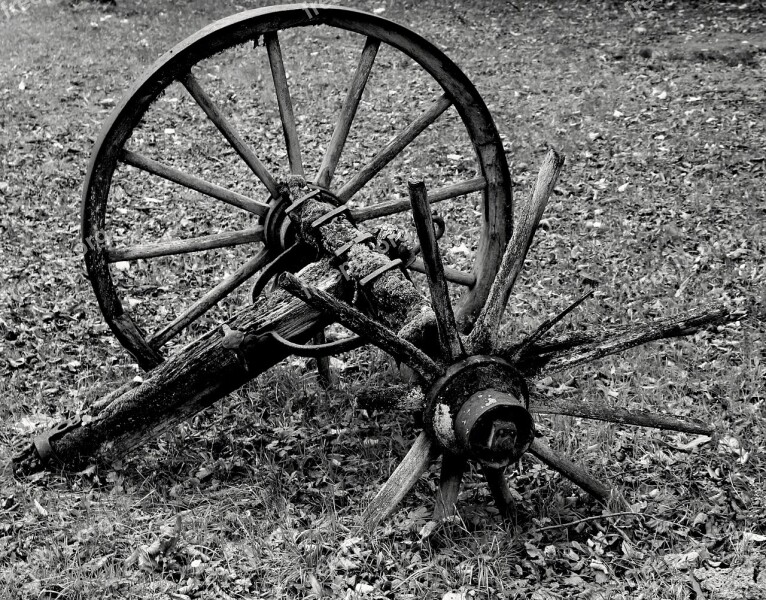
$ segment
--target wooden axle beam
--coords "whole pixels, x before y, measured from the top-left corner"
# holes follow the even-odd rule
[[[244,307],[221,327],[206,334],[155,368],[141,385],[127,389],[107,404],[88,422],[50,439],[50,453],[59,467],[76,468],[89,459],[122,455],[146,443],[237,389],[287,356],[290,350],[265,335],[272,331],[291,341],[306,342],[333,319],[282,290],[278,290],[271,295],[259,298],[253,305]],[[424,329],[435,327],[428,302],[399,271],[392,269],[369,285],[369,295],[377,301],[377,315],[396,331],[406,322],[406,331],[399,331],[404,338],[425,339]],[[311,264],[300,272],[300,279],[319,291],[346,299],[352,282],[363,278],[387,263],[390,259],[361,243],[354,243],[346,252],[346,267],[343,275],[326,260]],[[311,225],[334,206],[311,199],[291,216],[302,239],[327,255],[355,240],[360,232],[342,216],[317,227]],[[45,467],[34,444],[29,444],[13,459],[15,471],[21,473],[39,470]],[[289,181],[294,196],[300,194],[301,179]]]
[[[124,455],[149,442],[162,433],[208,407],[287,357],[291,351],[264,334],[274,331],[286,339],[306,342],[330,322],[327,317],[286,293],[278,292],[242,310],[223,327],[209,332],[154,369],[142,384],[128,389],[105,406],[87,423],[50,442],[57,467],[77,468],[86,461],[99,457],[109,458]],[[339,273],[326,262],[311,264],[302,271],[302,277],[320,289],[340,295],[349,288]],[[44,469],[34,446],[30,444],[14,461],[14,469],[22,474]]]

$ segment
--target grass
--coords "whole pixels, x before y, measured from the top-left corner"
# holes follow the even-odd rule
[[[357,516],[406,451],[417,430],[406,417],[360,413],[352,401],[362,387],[397,381],[396,370],[382,354],[368,348],[335,360],[340,383],[327,393],[317,387],[311,367],[302,358],[287,361],[137,454],[75,474],[46,473],[20,482],[4,472],[0,484],[0,598],[334,597],[440,598],[449,591],[481,598],[690,598],[721,595],[716,576],[741,598],[762,595],[764,496],[764,322],[755,318],[679,340],[658,343],[537,382],[537,393],[576,395],[709,420],[720,434],[707,443],[685,436],[557,417],[540,423],[555,445],[618,486],[640,516],[597,520],[541,531],[602,512],[596,503],[553,473],[526,458],[514,474],[518,510],[508,522],[499,519],[478,473],[469,474],[460,499],[460,519],[423,538],[438,480],[436,464],[373,537],[357,530]],[[586,281],[599,280],[598,294],[560,328],[589,330],[614,323],[647,320],[711,300],[763,310],[764,272],[763,107],[765,35],[759,5],[700,3],[693,8],[659,3],[387,3],[354,4],[406,24],[437,43],[464,69],[486,99],[509,152],[517,194],[528,194],[547,143],[567,154],[567,164],[508,310],[508,335],[528,330],[578,295]],[[26,13],[0,16],[0,192],[3,264],[0,294],[0,461],[8,461],[12,443],[77,412],[139,371],[104,326],[83,271],[77,240],[80,192],[90,148],[115,101],[158,55],[200,27],[252,4],[124,0],[107,10],[93,4],[29,3]],[[337,39],[317,33],[283,42],[307,165],[318,165],[359,47],[350,36]],[[407,61],[382,50],[339,172],[341,180],[372,155],[435,92]],[[209,233],[245,222],[195,196],[178,200],[173,187],[137,179],[121,173],[125,212],[110,214],[120,242]],[[285,163],[272,88],[262,56],[243,70],[240,55],[232,51],[205,65],[205,83],[278,169]],[[201,286],[210,285],[245,249],[135,266],[118,273],[120,283],[148,328],[172,317]],[[173,91],[158,102],[134,142],[169,160],[187,160],[224,182],[244,180],[241,164],[214,143],[190,103]],[[414,171],[439,184],[470,177],[470,149],[454,118],[448,118],[376,181],[369,194],[375,200],[403,194],[403,183]],[[472,200],[447,209],[450,245],[471,244]],[[326,64],[349,74],[326,81]],[[201,326],[219,322],[232,306],[211,315]],[[750,567],[753,582],[735,576]]]

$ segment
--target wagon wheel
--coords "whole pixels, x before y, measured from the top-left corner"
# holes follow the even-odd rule
[[[346,9],[304,5],[246,12],[206,28],[164,56],[115,111],[95,149],[84,193],[83,228],[87,266],[105,317],[121,342],[148,368],[161,361],[160,347],[208,309],[262,269],[267,273],[295,269],[310,258],[292,237],[323,236],[371,259],[358,268],[357,285],[375,273],[364,270],[383,258],[361,241],[359,230],[339,216],[344,214],[357,222],[412,210],[423,259],[417,267],[426,273],[434,318],[424,317],[418,324],[438,329],[438,345],[430,355],[414,344],[416,327],[409,320],[398,333],[322,289],[331,278],[336,293],[349,290],[325,261],[301,271],[315,276],[313,288],[287,271],[280,276],[279,285],[325,315],[301,324],[299,335],[313,333],[312,327],[333,319],[411,367],[420,377],[421,396],[409,408],[423,411],[424,431],[365,513],[368,526],[388,515],[439,452],[444,454],[437,517],[453,511],[467,459],[478,461],[501,508],[510,496],[503,468],[528,451],[603,501],[610,499],[610,488],[536,439],[532,413],[560,414],[687,432],[708,433],[702,424],[665,415],[619,409],[578,401],[546,405],[528,394],[526,382],[547,366],[569,367],[655,339],[688,333],[706,324],[737,319],[724,309],[673,319],[660,326],[546,344],[540,339],[567,311],[540,326],[532,335],[507,346],[498,339],[500,320],[563,162],[554,151],[547,158],[530,201],[515,205],[513,230],[505,213],[510,204],[510,180],[499,137],[484,103],[470,82],[439,50],[403,27],[377,17]],[[241,311],[220,328],[221,335],[202,336],[155,370],[147,383],[114,399],[92,422],[61,426],[33,445],[42,464],[51,455],[79,458],[107,440],[127,449],[168,426],[163,417],[177,420],[215,401],[269,366],[269,359],[292,352],[293,340],[280,339],[267,314],[272,307],[267,301]],[[321,25],[365,36],[358,64],[322,162],[312,178],[314,190],[306,194],[306,175],[281,54],[280,35],[309,25]],[[123,163],[252,213],[258,221],[249,229],[188,240],[155,241],[123,248],[111,245],[106,216],[113,177]],[[261,243],[244,264],[159,332],[146,337],[123,307],[109,265],[131,259],[186,254],[195,250]],[[265,190],[260,200],[146,156],[126,145],[151,105],[174,82],[179,82]],[[195,73],[195,66],[219,52],[262,38],[265,44],[276,89],[290,170],[283,179],[275,176],[223,114]],[[416,61],[444,93],[342,185],[334,185],[334,173],[378,50],[383,44]],[[476,153],[479,173],[471,179],[427,192],[421,182],[409,186],[410,199],[342,209],[382,168],[453,104]],[[431,211],[434,203],[474,191],[482,192],[480,233],[471,273],[455,273],[445,267]],[[389,299],[424,300],[397,271],[388,271]],[[454,311],[448,287],[450,279],[467,287]],[[282,295],[274,305],[292,307],[280,317],[303,315]],[[141,420],[144,431],[125,431]],[[247,357],[263,358],[252,370]],[[321,249],[326,255],[338,250],[326,244]],[[391,318],[401,326],[404,315]]]
[[[545,159],[529,201],[516,203],[514,228],[486,301],[469,333],[461,335],[450,300],[441,253],[436,242],[426,189],[422,182],[409,183],[410,199],[423,255],[439,346],[429,355],[400,335],[355,307],[287,272],[279,277],[281,287],[407,365],[418,375],[417,387],[393,386],[391,396],[367,407],[422,412],[423,431],[362,516],[365,525],[371,529],[390,514],[437,456],[442,454],[440,486],[433,516],[438,521],[453,513],[468,460],[479,464],[500,512],[508,511],[513,497],[504,469],[528,452],[602,502],[626,508],[625,500],[579,465],[547,446],[535,430],[534,414],[561,414],[622,424],[707,435],[713,434],[709,426],[691,419],[683,419],[653,411],[630,410],[581,399],[550,403],[530,395],[528,383],[548,364],[554,370],[585,363],[668,335],[682,335],[696,326],[733,318],[726,310],[690,312],[686,317],[619,335],[560,343],[558,347],[537,346],[551,328],[591,295],[586,293],[558,315],[540,324],[530,335],[515,337],[511,344],[499,337],[501,317],[563,163],[563,158],[551,149]]]
[[[321,198],[342,204],[363,195],[371,181],[449,108],[455,107],[476,155],[476,175],[430,191],[431,204],[479,191],[481,214],[472,269],[446,269],[446,279],[464,288],[456,314],[462,327],[468,327],[484,304],[509,235],[510,179],[501,141],[483,100],[466,76],[440,50],[411,31],[391,21],[358,11],[328,6],[303,4],[249,11],[224,19],[193,35],[160,58],[115,109],[95,145],[83,192],[82,227],[86,266],[101,309],[113,333],[146,370],[163,361],[163,347],[295,243],[285,209],[295,200],[287,184],[290,176],[307,180]],[[361,54],[318,170],[310,174],[305,167],[279,38],[288,30],[309,31],[316,25],[358,34]],[[250,214],[253,222],[242,229],[182,239],[155,239],[123,247],[112,241],[126,226],[110,228],[108,216],[121,210],[121,201],[113,183],[127,165],[152,182],[164,179]],[[379,50],[385,46],[414,60],[444,93],[426,101],[427,106],[368,162],[342,182],[334,175]],[[258,51],[267,53],[280,116],[290,173],[281,176],[233,124],[217,100],[207,91],[197,66],[216,54],[254,42]],[[113,267],[131,261],[170,257],[174,260],[197,251],[237,247],[246,247],[246,257],[236,269],[149,335],[136,322],[114,277]],[[131,148],[131,139],[152,105],[170,86],[179,84],[202,112],[215,135],[221,135],[248,169],[246,181],[237,181],[234,188],[246,184],[254,193],[242,193],[222,182],[199,177],[193,165],[171,165]],[[407,199],[352,208],[350,215],[357,223],[410,211]],[[311,261],[311,254],[296,251],[290,271]],[[423,259],[415,259],[408,268],[424,273]]]

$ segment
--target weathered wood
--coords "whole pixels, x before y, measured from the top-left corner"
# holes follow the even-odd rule
[[[155,367],[163,361],[162,355],[148,344],[143,333],[134,322],[130,314],[123,306],[113,287],[105,284],[110,278],[109,267],[104,253],[95,248],[88,248],[85,254],[85,261],[90,279],[94,286],[102,286],[103,293],[98,296],[99,306],[106,321],[115,336],[125,348],[130,348],[132,354],[142,369],[149,370]]]
[[[414,412],[423,408],[424,398],[422,388],[408,384],[395,384],[382,387],[375,387],[362,390],[357,394],[356,403],[358,408],[370,411],[385,411],[389,410],[400,411],[410,411]]]
[[[433,315],[428,302],[404,276],[400,270],[393,269],[386,272],[366,287],[365,295],[374,300],[376,315],[396,331],[405,323],[416,318],[420,319],[422,313]],[[290,214],[302,240],[326,255],[333,256],[335,252],[357,238],[360,231],[343,216],[331,220],[317,227],[313,226],[314,221],[333,208],[328,204],[314,200],[310,200],[302,204],[299,215],[297,210]],[[391,261],[388,257],[365,244],[355,243],[345,252],[345,260],[341,269],[349,279],[358,281]]]
[[[461,297],[456,313],[457,322],[463,332],[469,330],[484,304],[495,276],[512,229],[511,212],[511,180],[501,139],[485,104],[470,81],[451,60],[431,44],[396,23],[359,15],[364,22],[357,24],[351,16],[323,12],[322,17],[328,24],[345,27],[362,34],[375,37],[408,55],[436,79],[448,95],[466,127],[479,160],[480,174],[487,182],[482,203],[481,235],[474,265],[474,281]]]
[[[487,301],[481,311],[468,340],[468,345],[473,353],[485,353],[497,348],[501,318],[518,275],[521,271],[535,232],[564,163],[564,158],[551,148],[547,154],[541,167],[533,193],[529,201],[520,206],[514,206],[514,222],[513,233],[503,256],[497,275],[488,295]]]
[[[165,360],[159,351],[149,345],[145,340],[143,336],[143,332],[137,326],[128,312],[121,312],[121,314],[110,315],[107,319],[110,327],[115,335],[120,341],[133,344],[133,355],[141,368],[145,370],[150,370]]]
[[[345,12],[330,8],[323,10],[321,18],[316,21],[334,24],[354,23],[348,29],[368,31],[367,26],[369,26],[369,31],[377,32],[382,29],[390,37],[385,38],[387,42],[401,49],[402,45],[406,46],[408,55],[421,62],[430,73],[444,73],[448,81],[442,85],[446,91],[445,96],[455,100],[461,116],[468,123],[475,127],[477,124],[485,126],[478,137],[471,136],[471,140],[483,160],[482,168],[491,172],[485,173],[486,177],[485,205],[484,234],[489,232],[497,235],[483,235],[478,255],[482,257],[487,256],[489,264],[497,267],[497,258],[492,252],[486,253],[487,246],[496,243],[498,238],[505,240],[505,232],[501,229],[494,230],[485,228],[488,222],[495,226],[501,225],[498,215],[502,214],[502,209],[497,209],[491,205],[490,199],[497,199],[505,190],[505,174],[503,168],[498,172],[496,167],[503,164],[502,149],[500,147],[500,155],[491,157],[496,162],[487,161],[481,149],[496,144],[496,133],[491,122],[481,122],[486,110],[481,102],[476,103],[472,106],[469,102],[465,102],[466,98],[472,99],[472,86],[462,90],[459,85],[455,88],[455,81],[449,81],[450,77],[460,83],[460,78],[454,74],[454,65],[446,61],[441,61],[439,53],[432,52],[424,58],[420,58],[421,51],[424,47],[417,37],[409,37],[394,25],[378,22],[374,18],[368,23],[361,20],[361,25]],[[406,331],[408,335],[412,334],[418,326],[423,331],[422,324],[431,318],[431,315],[423,316],[427,311],[421,310],[418,314],[417,310],[412,310],[413,305],[418,309],[426,309],[423,304],[409,288],[402,293],[397,293],[395,287],[400,281],[396,278],[389,278],[381,282],[380,288],[383,308],[381,315],[391,324],[396,323],[400,325],[404,314],[410,319],[400,332]],[[241,21],[226,20],[226,24],[221,26],[209,28],[205,35],[209,34],[214,41],[209,48],[205,47],[205,52],[219,51],[227,45],[225,33],[232,33],[228,28],[234,29],[233,33],[237,35],[237,40],[250,39],[253,33],[270,35],[273,30],[280,28],[276,25],[284,25],[284,23],[268,13],[260,13],[266,16],[262,22],[250,23],[245,20]],[[247,370],[249,357],[253,352],[248,353],[244,347],[245,343],[249,336],[255,336],[253,346],[259,345],[259,349],[263,349],[263,340],[259,337],[263,330],[259,330],[259,334],[248,333],[232,328],[228,323],[222,327],[224,333],[221,345],[224,349],[238,353]],[[223,118],[220,112],[204,93],[189,73],[185,79],[185,85],[190,85],[197,91],[192,93],[208,115],[229,140],[236,147],[230,138],[233,136],[235,140],[242,141]],[[470,297],[474,303],[469,302],[465,304],[460,314],[462,322],[469,325],[476,309],[475,300],[480,298],[483,305],[482,290],[488,291],[486,274],[490,273],[493,277],[495,272],[480,260],[476,269],[478,273],[474,279],[475,285],[471,284]],[[149,103],[163,87],[162,80],[166,77],[165,73],[174,73],[172,59],[160,61],[163,73],[158,82],[152,82],[148,89],[140,88],[143,94],[136,92],[136,96],[141,99],[147,98]],[[360,248],[353,248],[349,255],[349,260],[358,265],[352,269],[356,273],[361,273],[375,265],[377,260]],[[558,459],[543,446],[539,446],[536,451],[547,457],[549,462],[556,465],[560,468],[566,467],[565,471],[574,476],[576,481],[583,481],[593,489],[593,482],[583,478],[583,474],[577,472]],[[181,58],[180,63],[185,69],[196,62],[193,58],[202,53],[200,50],[189,50],[195,43],[200,46],[198,37],[187,46],[179,49],[178,54]],[[404,494],[418,478],[412,479],[413,475],[421,466],[423,453],[419,452],[422,458],[414,460],[400,478],[400,481],[404,481],[407,485]],[[333,247],[337,248],[336,241],[344,236],[336,236],[338,230],[334,229],[329,232],[323,230],[321,237],[317,236],[323,246],[323,251]],[[300,16],[298,9],[288,9],[284,12],[290,14],[286,25],[291,27],[297,24],[306,24],[305,20]],[[311,219],[304,219],[302,214],[301,227],[305,235],[310,227]],[[108,169],[105,177],[103,170],[99,175],[102,185],[105,180],[108,188],[108,179],[112,176]],[[245,156],[240,149],[236,149],[250,165],[256,158],[252,154]],[[526,246],[520,256],[515,257],[523,264],[524,257],[529,247],[530,235]],[[395,506],[396,502],[389,498],[384,505],[384,510],[391,510],[390,506]],[[120,396],[111,404],[104,409],[107,413],[112,405],[125,401],[124,397]],[[103,227],[103,207],[100,207],[101,215],[95,219],[97,227],[100,218],[100,226]],[[534,345],[535,340],[520,348],[519,352],[525,354],[528,347]],[[134,108],[128,102],[128,114],[131,118],[136,113]],[[324,300],[328,303],[327,306],[332,306],[333,296],[330,292]],[[244,35],[239,29],[235,29],[233,25],[238,25],[246,22]],[[117,315],[113,313],[107,317],[116,320],[123,317],[129,319],[126,315]],[[359,183],[359,174],[356,181],[352,180],[349,184],[363,186],[367,181]],[[318,290],[312,281],[308,281],[307,290]],[[489,336],[494,335],[497,327],[489,326]],[[376,158],[372,163],[365,168],[370,172],[371,166],[377,168]],[[212,374],[225,376],[228,374],[219,369]],[[414,304],[406,302],[409,297],[417,300]],[[314,296],[319,296],[323,291],[311,291]],[[555,181],[555,177],[549,179],[551,189]],[[433,274],[433,268],[429,263],[428,273]],[[370,177],[374,176],[384,165],[381,165]],[[391,341],[389,338],[384,345],[386,347],[390,346]],[[89,205],[93,205],[93,201],[90,197],[88,201]],[[105,155],[110,158],[108,146]],[[376,294],[370,294],[374,299],[378,299]],[[510,284],[506,283],[509,288],[514,284],[512,280]],[[374,302],[372,308],[375,309],[378,302]],[[384,290],[388,293],[388,297],[382,294]],[[486,345],[488,346],[495,347],[494,343]],[[530,230],[533,232],[537,222]],[[130,127],[130,118],[126,124]],[[282,76],[284,76],[284,70],[282,66]],[[518,272],[512,276],[514,280]],[[316,315],[316,319],[320,319],[320,315]],[[507,302],[507,292],[504,298]],[[140,104],[140,100],[133,103]],[[269,181],[265,181],[268,188]],[[391,302],[388,306],[385,301]],[[493,152],[498,152],[496,147]],[[600,347],[598,351],[604,351]],[[123,143],[127,136],[122,139]],[[115,145],[118,149],[120,144]],[[121,123],[120,127],[125,128]],[[203,42],[207,38],[203,37]],[[121,136],[117,135],[117,140]],[[291,160],[291,165],[295,161]],[[508,198],[510,191],[508,188]],[[539,215],[535,218],[539,220]],[[272,69],[274,65],[272,60]],[[499,312],[502,313],[502,307]],[[285,120],[283,116],[283,124]],[[163,423],[163,427],[167,424]],[[431,454],[430,450],[427,454]]]
[[[696,434],[711,435],[714,429],[708,424],[688,419],[684,419],[654,411],[627,409],[620,406],[610,406],[605,403],[580,398],[574,399],[538,398],[533,395],[530,405],[530,412],[541,414],[557,414],[604,421],[615,423],[683,432]]]
[[[265,215],[269,209],[268,205],[245,196],[234,191],[206,181],[195,176],[171,167],[132,151],[122,150],[121,159],[123,163],[168,180],[259,216]]]
[[[263,249],[216,285],[167,325],[150,338],[149,342],[154,348],[161,347],[187,327],[256,273],[271,259],[272,255],[269,250]]]
[[[287,79],[281,49],[277,32],[270,32],[263,37],[266,47],[272,75],[287,151],[291,174],[303,176],[304,172],[301,156],[299,141]]]
[[[545,320],[525,339],[517,346],[507,360],[512,363],[531,346],[543,338],[545,334],[589,297],[593,295],[594,290],[590,290],[584,294],[559,313],[553,317]]]
[[[359,223],[372,219],[388,216],[410,210],[411,204],[408,199],[384,202],[367,207],[352,209],[349,214],[354,222]],[[483,177],[478,177],[429,191],[428,200],[431,205],[450,199],[486,189],[487,183]]]
[[[531,347],[519,357],[519,366],[525,374],[542,376],[586,363],[657,340],[689,335],[704,328],[743,319],[748,315],[744,312],[733,310],[723,305],[708,304],[691,310],[676,316],[666,317],[651,322],[614,328],[590,335],[576,334]],[[514,352],[513,346],[509,346],[498,353],[504,357]]]
[[[279,190],[276,182],[265,166],[257,157],[244,140],[228,121],[218,107],[204,90],[192,73],[189,71],[180,77],[180,81],[207,116],[214,124],[232,147],[261,182],[265,185],[272,197],[279,198]]]
[[[315,181],[317,185],[328,188],[332,180],[344,146],[375,59],[380,43],[376,38],[368,37],[366,41],[355,73],[352,80],[330,141]]]
[[[492,285],[486,302],[469,337],[469,345],[474,352],[487,352],[496,347],[500,321],[516,279],[523,266],[526,254],[564,161],[563,157],[551,149],[545,157],[530,201],[514,207],[514,224],[513,233],[506,249],[496,278]]]
[[[454,515],[456,511],[456,505],[460,490],[462,480],[468,464],[464,458],[451,453],[444,453],[442,456],[439,490],[437,494],[433,516],[433,520],[440,521],[450,517]]]
[[[557,471],[590,494],[606,505],[614,495],[611,489],[593,476],[582,467],[563,457],[537,438],[530,447],[529,451],[542,462],[551,468]]]
[[[144,116],[158,97],[196,65],[227,49],[256,41],[268,33],[318,25],[349,31],[383,44],[418,64],[449,96],[461,119],[478,159],[478,175],[487,180],[482,196],[481,236],[474,266],[475,284],[464,292],[455,314],[462,331],[470,326],[484,302],[510,233],[510,211],[511,183],[503,144],[484,101],[468,77],[437,47],[400,24],[353,9],[325,6],[317,14],[297,4],[287,7],[271,7],[247,11],[218,21],[189,37],[162,56],[133,86],[106,122],[94,146],[83,192],[83,240],[96,239],[109,235],[105,221],[112,180],[119,163],[119,154]],[[121,343],[136,356],[143,367],[149,368],[161,360],[148,344],[141,331],[130,323],[130,318],[119,304],[119,293],[107,269],[99,270],[103,261],[101,256],[86,257],[88,273],[105,317]],[[125,328],[118,320],[129,323]]]
[[[307,284],[293,274],[283,272],[278,279],[278,284],[285,290],[299,298],[317,310],[322,312],[348,329],[385,351],[398,361],[403,362],[416,371],[426,381],[431,381],[443,373],[443,368],[427,355],[412,344],[401,338],[392,331],[353,307],[349,304],[338,299],[334,296]]]
[[[289,349],[262,336],[272,329],[284,338],[302,342],[307,341],[332,319],[283,292],[278,291],[243,309],[223,326],[229,331],[239,332],[247,343],[244,349],[234,349],[235,357],[220,356],[221,332],[212,332],[198,339],[155,369],[144,383],[118,397],[101,411],[96,419],[56,441],[54,451],[65,465],[77,464],[81,459],[95,455],[107,444],[111,449],[109,455],[127,452],[149,441],[250,380],[289,354]],[[396,329],[408,322],[405,334],[415,338],[423,336],[433,316],[426,300],[398,270],[386,273],[370,285],[370,294],[375,300],[379,317]],[[305,240],[328,254],[356,238],[359,232],[346,219],[338,218],[316,228],[311,226],[315,219],[331,209],[330,205],[312,200],[304,203],[294,218]],[[340,295],[348,288],[348,282],[339,271],[322,262],[311,265],[301,272],[314,290]],[[348,252],[345,272],[351,279],[360,279],[390,260],[363,244],[354,244]],[[40,468],[31,450],[19,463],[19,469]],[[432,374],[441,372],[439,368],[432,370],[433,361],[427,357],[426,369]]]
[[[359,170],[356,175],[339,190],[336,195],[342,202],[346,202],[399,154],[446,110],[452,105],[452,101],[446,93],[437,99],[427,110],[413,121],[392,140],[366,165]]]
[[[424,183],[410,181],[408,185],[414,220],[429,285],[433,309],[436,316],[442,355],[446,361],[451,362],[460,358],[464,353],[461,340],[458,334],[457,327],[449,296],[449,292],[444,272],[444,268],[438,246],[434,229],[434,224]]]
[[[209,235],[186,239],[170,240],[133,246],[124,248],[107,248],[105,252],[108,263],[181,254],[258,242],[263,241],[263,227],[256,227],[251,229]]]
[[[115,457],[124,455],[154,439],[162,433],[207,407],[288,356],[289,350],[259,337],[272,330],[291,340],[306,341],[328,322],[323,316],[301,301],[279,290],[241,311],[225,325],[227,330],[241,335],[224,335],[222,328],[214,330],[188,345],[171,358],[155,368],[143,383],[128,390],[105,407],[88,423],[55,441],[54,451],[62,465],[71,468],[97,456]],[[311,264],[301,272],[303,278],[329,293],[343,294],[347,286],[340,274],[326,262]],[[19,471],[38,470],[42,465],[37,463],[36,453],[30,451],[15,464]]]
[[[507,238],[510,223],[503,200],[510,198],[510,183],[501,142],[485,105],[468,79],[437,49],[401,26],[353,11],[328,7],[321,10],[321,17],[312,13],[307,19],[302,8],[254,11],[243,17],[231,18],[214,25],[180,45],[159,61],[148,77],[139,82],[111,120],[97,144],[87,182],[84,206],[84,235],[103,230],[105,208],[115,157],[146,109],[173,79],[180,80],[211,120],[274,196],[279,192],[273,179],[191,75],[190,66],[232,45],[254,39],[281,29],[320,22],[362,33],[369,32],[373,45],[382,40],[416,60],[433,76],[445,91],[445,95],[424,117],[425,121],[432,121],[453,102],[465,124],[479,159],[480,169],[486,183],[484,190],[484,218],[481,225],[482,236],[475,268],[475,285],[463,296],[469,300],[464,303],[460,317],[470,323],[484,299]],[[410,318],[401,330],[412,336],[423,335],[433,318],[426,304],[409,287],[402,293],[396,293],[396,286],[403,283],[394,277],[385,277],[373,284],[370,296],[376,300],[374,308],[388,323],[400,326],[406,317]],[[247,368],[249,353],[232,343],[262,335],[236,329],[230,322],[223,326],[222,348],[238,353]],[[95,287],[99,297],[106,296],[108,301],[116,300],[116,309],[107,318],[115,319],[123,315],[108,273]],[[350,271],[363,272],[375,263],[361,248],[354,248],[349,254]],[[142,396],[144,405],[149,400],[158,400],[165,406],[170,405],[167,398],[156,398],[145,384],[127,393]],[[384,150],[362,176],[374,176],[391,157],[386,156]],[[105,414],[128,400],[122,394],[102,410]],[[162,368],[166,374],[173,369],[184,371],[186,367],[174,359]],[[88,438],[94,430],[88,425],[79,430],[79,435]],[[173,425],[173,418],[161,422],[153,432]],[[212,369],[228,383],[232,380],[225,371]],[[400,135],[392,144],[405,142],[402,148],[410,141]],[[241,312],[245,315],[259,308],[258,304]],[[406,135],[419,125],[417,121],[402,134]],[[179,389],[181,394],[192,388]],[[174,402],[182,397],[173,395]]]
[[[143,381],[141,377],[137,377],[126,382],[117,388],[108,393],[104,396],[93,401],[86,407],[89,412],[94,413],[98,413],[105,407],[129,390],[139,386]]]
[[[417,438],[404,458],[364,511],[362,518],[362,523],[367,529],[372,530],[383,520],[389,516],[422,475],[428,468],[432,460],[438,455],[438,451],[433,443],[425,433],[421,433]]]
[[[532,386],[529,411],[536,414],[557,414],[629,425],[696,434],[711,435],[714,429],[709,425],[696,420],[646,410],[628,409],[590,400],[539,397]],[[371,410],[380,410],[415,413],[424,410],[424,396],[420,388],[403,385],[375,392],[368,390],[359,396],[359,407]]]

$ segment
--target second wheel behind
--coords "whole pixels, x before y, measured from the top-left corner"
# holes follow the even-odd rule
[[[500,139],[481,98],[466,77],[438,49],[404,27],[365,13],[333,7],[319,7],[311,14],[297,6],[250,11],[219,22],[186,40],[158,61],[118,106],[96,145],[84,194],[83,229],[88,267],[104,316],[120,340],[147,369],[157,364],[167,352],[206,331],[247,300],[248,282],[283,250],[264,232],[269,212],[276,204],[291,202],[288,181],[296,176],[347,204],[353,221],[374,232],[387,222],[411,233],[405,243],[417,244],[406,184],[411,175],[426,180],[429,200],[447,225],[441,244],[447,273],[460,320],[469,323],[483,303],[507,237],[506,207],[510,199],[510,182]],[[414,260],[411,269],[423,271],[422,261]]]

